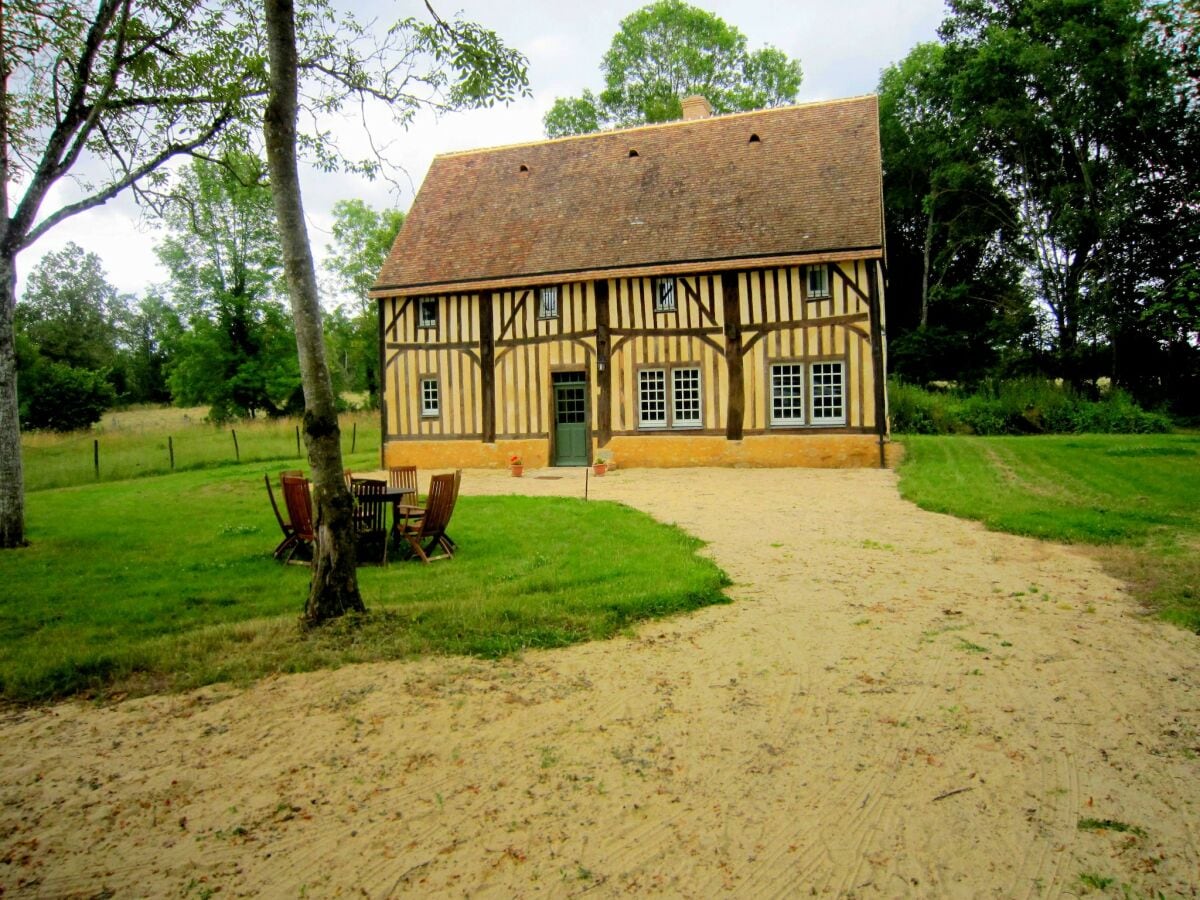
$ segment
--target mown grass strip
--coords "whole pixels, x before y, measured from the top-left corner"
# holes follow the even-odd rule
[[[1130,584],[1137,597],[1168,620],[1200,633],[1200,435],[1089,435],[1018,437],[908,436],[903,438],[907,453],[899,473],[901,494],[924,508],[981,521],[989,528],[1047,539],[1092,545],[1110,573]]]
[[[622,505],[562,498],[470,497],[468,483],[455,515],[452,532],[462,549],[453,561],[429,566],[403,562],[360,568],[360,584],[371,615],[304,635],[296,625],[307,587],[308,569],[281,566],[269,557],[279,535],[262,486],[263,466],[244,465],[30,493],[28,497],[29,547],[0,554],[0,696],[13,701],[36,701],[78,693],[142,692],[188,688],[223,680],[245,681],[268,674],[427,654],[463,654],[492,657],[612,636],[633,622],[724,602],[725,575],[708,559],[698,556],[699,540]]]

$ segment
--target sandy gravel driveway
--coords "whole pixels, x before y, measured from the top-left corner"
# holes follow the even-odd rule
[[[93,708],[72,703],[10,716],[0,726],[0,894],[7,896],[390,896],[404,893],[485,896],[855,896],[1041,897],[1132,890],[1132,896],[1194,896],[1200,883],[1200,638],[1142,617],[1117,583],[1072,549],[984,531],[975,524],[921,511],[899,499],[890,471],[628,470],[592,482],[593,496],[630,503],[711,541],[709,551],[734,579],[733,604],[641,627],[635,636],[496,663],[454,659],[364,666]],[[463,492],[581,492],[581,470],[513,480],[499,473],[467,472]]]

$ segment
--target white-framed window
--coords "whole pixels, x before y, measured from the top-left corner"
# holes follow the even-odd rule
[[[654,312],[672,312],[676,310],[675,280],[671,278],[656,278],[653,283],[654,295]]]
[[[541,288],[539,293],[538,316],[539,319],[550,319],[557,318],[559,314],[559,290],[558,286],[547,286]]]
[[[666,377],[666,371],[662,369],[643,369],[638,373],[639,391],[638,411],[639,415],[639,426],[643,428],[662,428],[667,426]]]
[[[436,298],[432,297],[422,297],[417,300],[418,308],[418,327],[423,328],[437,328],[438,306]]]
[[[692,368],[675,368],[671,370],[672,382],[672,427],[702,427],[701,376],[699,367]]]
[[[429,377],[420,378],[421,417],[425,418],[438,417],[440,413],[440,398],[439,383],[437,378]]]
[[[811,407],[811,424],[845,424],[844,385],[844,364],[840,362],[812,363],[810,375]]]
[[[805,425],[803,397],[804,365],[799,363],[780,363],[771,365],[771,425]]]
[[[826,298],[830,296],[829,279],[829,266],[825,264],[807,266],[807,297],[812,298]]]
[[[638,372],[638,419],[640,428],[649,429],[676,428],[699,428],[703,426],[702,391],[701,369],[696,366],[675,366],[668,368],[653,368],[643,369]]]

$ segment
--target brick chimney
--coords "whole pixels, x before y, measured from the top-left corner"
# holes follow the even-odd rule
[[[712,115],[713,110],[711,105],[707,99],[701,95],[692,95],[682,99],[683,120],[692,120],[708,118]]]

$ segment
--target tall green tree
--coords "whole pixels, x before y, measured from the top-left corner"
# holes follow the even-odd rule
[[[17,370],[22,386],[19,418],[25,427],[70,430],[94,424],[125,388],[122,327],[128,316],[128,299],[109,283],[99,257],[70,242],[63,249],[46,254],[30,274],[22,300],[15,311],[15,332],[18,343]]]
[[[262,412],[274,416],[289,409],[289,400],[299,399],[300,380],[291,325],[280,297],[282,259],[264,163],[253,155],[234,152],[217,161],[198,159],[182,172],[159,214],[168,234],[157,247],[158,256],[170,273],[170,290],[175,305],[189,325],[175,343],[170,372],[171,393],[180,403],[211,405],[210,417],[218,421]]]
[[[366,392],[372,406],[377,404],[380,379],[378,371],[378,325],[375,305],[367,296],[404,221],[405,215],[401,210],[376,210],[359,199],[339,200],[333,207],[333,243],[326,247],[325,267],[338,290],[349,299],[349,305],[338,310],[327,332],[335,374],[349,390]]]
[[[274,204],[293,316],[305,398],[304,431],[313,477],[317,541],[304,620],[310,626],[364,607],[356,580],[351,498],[344,483],[336,403],[325,351],[318,285],[304,215],[297,164],[300,135],[296,126],[302,87],[301,21],[291,0],[265,0],[270,69],[270,93],[264,118],[264,131]],[[436,102],[451,106],[487,105],[528,90],[525,57],[505,47],[495,33],[469,22],[443,20],[427,5],[434,21],[428,24],[407,20],[388,31],[388,38],[408,49],[400,58],[408,63],[399,69],[384,53],[382,74],[374,80],[363,67],[319,67],[314,85],[328,108],[337,108],[345,98],[367,94],[390,101],[403,122],[420,106]],[[408,87],[410,80],[444,92],[442,100],[419,100]]]
[[[15,327],[32,341],[41,356],[76,367],[98,371],[112,368],[117,359],[122,324],[127,318],[130,298],[123,296],[109,282],[102,262],[98,256],[73,243],[69,243],[60,250],[47,253],[29,274],[23,296],[15,312]]]
[[[946,67],[952,74],[953,117],[979,149],[996,162],[999,184],[1013,203],[1018,230],[1040,297],[1053,314],[1059,373],[1079,383],[1087,367],[1081,337],[1096,333],[1104,319],[1104,281],[1111,276],[1109,249],[1120,245],[1140,190],[1156,177],[1152,154],[1145,150],[1168,131],[1177,85],[1170,56],[1156,40],[1151,19],[1140,0],[949,0],[949,16],[942,26]]]
[[[6,0],[0,7],[0,547],[17,547],[25,542],[23,479],[14,348],[15,270],[17,255],[70,216],[108,201],[123,191],[152,181],[169,160],[207,145],[237,125],[252,122],[253,100],[263,93],[262,65],[254,62],[254,30],[229,2],[189,0],[64,0],[53,4],[36,0]],[[67,190],[51,193],[55,187],[74,177]]]
[[[1022,286],[1020,256],[1016,250],[1015,211],[997,183],[994,163],[967,138],[951,111],[951,74],[945,67],[942,45],[930,42],[917,45],[901,62],[884,70],[878,87],[889,273],[888,311],[890,367],[897,375],[921,382],[937,379],[972,382],[994,371],[1006,355],[1010,355],[1031,323],[1030,299]]]
[[[606,86],[598,96],[586,90],[580,98],[558,98],[543,122],[549,137],[592,132],[607,127],[668,121],[682,117],[681,99],[691,94],[703,94],[718,113],[764,108],[794,102],[802,80],[801,64],[771,46],[749,52],[745,35],[716,16],[680,0],[659,0],[624,18],[601,64]]]

